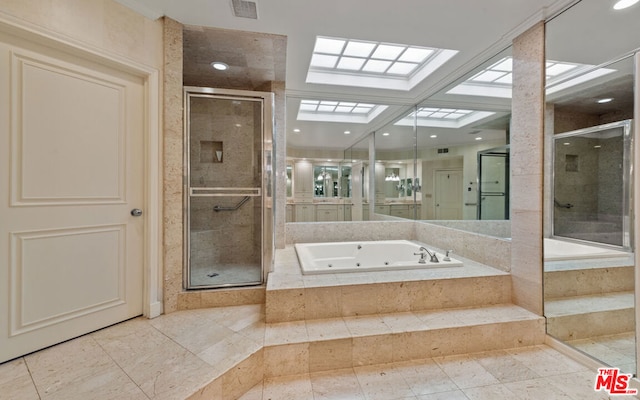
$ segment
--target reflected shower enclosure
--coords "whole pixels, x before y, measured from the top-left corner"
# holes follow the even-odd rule
[[[478,152],[478,187],[477,220],[508,220],[510,217],[509,213],[510,209],[509,200],[510,191],[509,187],[510,177],[509,159],[510,155],[510,150],[509,145]]]
[[[185,226],[185,288],[190,289],[256,285],[262,284],[271,264],[273,248],[272,184],[272,177],[273,95],[269,93],[187,87],[185,91]]]
[[[553,180],[553,236],[588,241],[617,246],[627,249],[631,247],[630,229],[631,177],[631,121],[627,120],[554,135]]]

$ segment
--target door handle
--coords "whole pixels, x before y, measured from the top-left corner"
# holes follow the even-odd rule
[[[130,212],[132,216],[137,217],[141,216],[143,213],[143,211],[141,209],[136,208],[132,209],[131,212]]]

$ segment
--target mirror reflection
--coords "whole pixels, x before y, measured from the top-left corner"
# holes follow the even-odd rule
[[[381,126],[368,125],[359,129],[372,129],[368,134],[362,133],[358,142],[344,150],[342,157],[326,149],[305,149],[305,142],[298,131],[304,130],[314,133],[329,129],[335,132],[344,130],[345,135],[354,133],[356,128],[348,128],[344,125],[321,123],[315,124],[298,122],[302,129],[294,129],[294,134],[288,138],[288,157],[294,165],[294,179],[311,179],[312,195],[308,196],[294,183],[294,193],[290,208],[315,208],[314,203],[335,203],[340,206],[348,206],[359,211],[341,214],[353,221],[391,217],[436,221],[447,221],[448,225],[468,230],[468,224],[455,225],[455,221],[470,220],[509,219],[508,150],[511,98],[511,49],[507,48],[417,105],[401,105],[384,106],[388,115],[397,115]],[[474,227],[474,231],[502,237],[508,236],[508,228],[496,231],[491,224],[483,231],[479,225]],[[314,222],[315,210],[309,210],[305,217],[292,211],[290,222]],[[287,102],[289,112],[296,113],[309,101],[290,97]],[[372,142],[375,149],[375,163],[369,167],[368,150]],[[484,163],[484,179],[479,178],[481,163]],[[369,194],[369,187],[375,187],[375,193]],[[312,168],[307,174],[304,168]]]
[[[544,305],[548,334],[606,365],[619,368],[626,373],[637,373],[637,346],[634,273],[632,193],[631,187],[634,156],[632,152],[635,78],[633,57],[640,44],[638,24],[634,22],[640,17],[640,7],[630,7],[624,10],[614,10],[611,3],[595,0],[583,0],[547,24],[547,63],[545,172]]]

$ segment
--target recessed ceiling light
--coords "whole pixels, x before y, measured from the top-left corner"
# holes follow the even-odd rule
[[[482,137],[476,137],[475,140],[477,141],[482,140]]]
[[[637,3],[640,0],[621,0],[614,4],[613,8],[616,10],[621,10],[629,7]]]
[[[295,128],[294,127],[293,132],[298,133],[300,133],[301,130],[297,128]]]
[[[212,62],[211,65],[214,69],[221,71],[227,70],[229,67],[226,63],[220,62]]]
[[[613,98],[603,98],[598,100],[597,99],[597,103],[602,104],[607,103],[613,101]]]
[[[566,146],[570,145],[570,142],[564,142],[563,145],[568,145]]]
[[[242,125],[238,123],[237,124],[236,122],[235,127],[241,127]]]
[[[595,145],[594,148],[598,149],[602,147],[601,145]]]
[[[387,136],[391,135],[387,132],[386,132],[381,135],[385,136]]]
[[[345,135],[351,134],[351,131],[347,131],[349,130],[345,131],[344,132]]]
[[[328,159],[327,162],[332,162],[332,160],[330,159]]]
[[[433,134],[434,135],[430,135],[430,138],[437,138],[437,135]]]

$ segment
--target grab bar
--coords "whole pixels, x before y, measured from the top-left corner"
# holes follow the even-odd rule
[[[250,200],[250,196],[246,196],[234,207],[221,207],[217,205],[213,207],[214,212],[223,211],[234,211],[238,209],[249,200]]]
[[[232,194],[236,195],[253,196],[257,197],[261,195],[261,188],[249,187],[250,188],[238,187],[191,187],[190,190],[190,196],[195,197],[227,197]]]
[[[554,199],[554,203],[557,207],[570,209],[571,208],[575,206],[569,203],[563,204],[562,204],[556,199]]]

